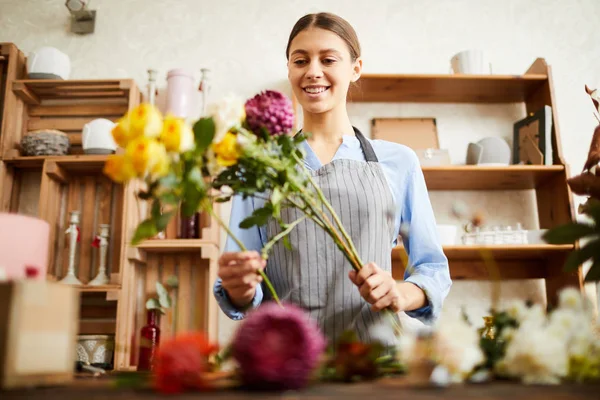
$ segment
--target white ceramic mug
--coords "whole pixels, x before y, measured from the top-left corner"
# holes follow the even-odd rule
[[[86,154],[109,154],[116,151],[117,146],[112,136],[112,130],[115,125],[115,123],[107,119],[100,118],[91,121],[83,127],[82,136],[82,145],[83,149]]]
[[[492,73],[491,63],[484,52],[480,50],[466,50],[454,55],[451,60],[451,71],[456,74],[472,74],[483,75]]]

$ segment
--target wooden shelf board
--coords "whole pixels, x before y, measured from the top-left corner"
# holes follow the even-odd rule
[[[557,245],[535,244],[525,244],[521,245],[489,245],[485,246],[473,245],[462,245],[444,246],[443,250],[449,260],[482,260],[482,251],[489,251],[495,260],[505,260],[516,259],[520,260],[529,259],[544,259],[552,257],[558,253],[567,253],[574,249],[574,245]],[[392,259],[397,260],[401,259],[406,254],[402,246],[396,246],[392,252]]]
[[[362,74],[357,86],[351,87],[348,98],[351,102],[412,102],[435,103],[516,103],[525,101],[530,95],[547,82],[547,75],[539,74],[517,75],[476,75],[444,74],[432,75],[410,74]]]
[[[532,165],[488,166],[457,165],[455,166],[422,167],[428,190],[519,190],[534,189],[559,174],[564,173],[565,169],[563,165],[542,166]]]
[[[55,162],[68,171],[79,171],[102,170],[107,159],[107,155],[66,155],[64,156],[20,156],[12,158],[6,158],[3,161],[10,165],[22,168],[41,168],[46,160]]]
[[[39,104],[44,100],[61,100],[94,99],[102,101],[113,102],[117,101],[122,102],[128,100],[129,92],[130,88],[134,86],[134,81],[130,79],[92,80],[62,80],[42,79],[38,80],[32,79],[14,81],[12,89],[22,100],[29,104]]]
[[[153,239],[151,240],[147,240],[139,244],[135,247],[146,252],[157,253],[180,253],[199,252],[204,248],[210,247],[211,248],[217,248],[217,244],[213,242],[202,239]]]
[[[121,286],[117,284],[111,284],[107,285],[97,286],[83,285],[79,285],[75,286],[79,292],[85,292],[89,293],[94,292],[101,292],[99,293],[110,292],[119,291],[121,290]]]

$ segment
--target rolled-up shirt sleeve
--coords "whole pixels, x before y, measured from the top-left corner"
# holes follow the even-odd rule
[[[403,234],[402,239],[408,254],[408,264],[404,276],[404,280],[414,284],[423,290],[428,300],[428,305],[405,313],[426,323],[432,323],[439,317],[444,301],[448,294],[452,283],[450,276],[448,262],[439,240],[435,219],[423,174],[416,157],[412,167],[407,173],[403,208],[401,217]]]
[[[239,227],[239,223],[247,217],[250,216],[256,207],[255,203],[257,200],[251,197],[244,199],[240,196],[234,196],[232,200],[232,206],[229,224],[229,228],[248,250],[261,251],[263,247],[264,228],[255,226],[249,229],[243,229]],[[220,308],[231,320],[240,320],[244,318],[247,312],[258,307],[261,303],[263,299],[263,291],[261,285],[257,285],[255,295],[251,303],[246,309],[242,310],[233,305],[222,285],[222,280],[218,277],[213,286],[213,293]],[[224,252],[236,252],[241,250],[238,244],[228,235],[226,242]]]

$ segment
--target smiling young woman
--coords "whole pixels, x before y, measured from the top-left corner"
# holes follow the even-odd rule
[[[293,249],[288,250],[281,243],[275,246],[267,263],[258,256],[266,240],[279,232],[279,225],[273,221],[264,226],[245,230],[238,228],[239,223],[261,205],[259,199],[233,199],[230,227],[252,252],[242,253],[233,241],[229,241],[219,263],[219,278],[215,284],[214,293],[223,311],[232,319],[242,319],[248,311],[259,306],[264,296],[257,270],[264,268],[281,299],[302,306],[315,319],[329,340],[335,341],[343,331],[350,329],[355,331],[360,339],[369,342],[375,335],[387,344],[395,342],[391,329],[383,338],[381,330],[375,333],[373,328],[382,321],[380,310],[388,307],[429,323],[438,316],[451,285],[447,260],[437,239],[436,224],[417,156],[408,147],[384,141],[367,139],[351,123],[347,113],[346,100],[349,86],[360,78],[362,68],[361,49],[356,33],[350,24],[340,17],[329,13],[307,14],[297,22],[291,32],[286,50],[288,77],[294,93],[303,110],[303,132],[310,132],[310,137],[303,144],[306,153],[305,164],[342,221],[362,257],[370,261],[358,273],[352,270],[328,236],[310,220],[298,224],[289,237]],[[403,240],[412,268],[408,269],[403,282],[396,282],[391,276],[391,250],[396,244],[401,225],[409,228]],[[301,215],[286,209],[282,216],[285,221],[294,221]]]

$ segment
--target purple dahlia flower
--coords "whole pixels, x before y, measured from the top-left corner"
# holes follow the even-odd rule
[[[247,101],[245,105],[246,120],[250,129],[255,133],[260,132],[261,128],[265,128],[271,135],[277,135],[289,133],[293,127],[294,121],[294,112],[291,100],[281,93],[276,91],[268,90],[255,96]]]
[[[237,331],[232,344],[232,355],[239,365],[242,379],[246,385],[256,388],[282,390],[301,388],[308,383],[312,373],[317,367],[321,357],[326,347],[326,341],[314,320],[310,319],[307,313],[295,305],[285,304],[283,309],[274,303],[267,303],[248,315]]]

